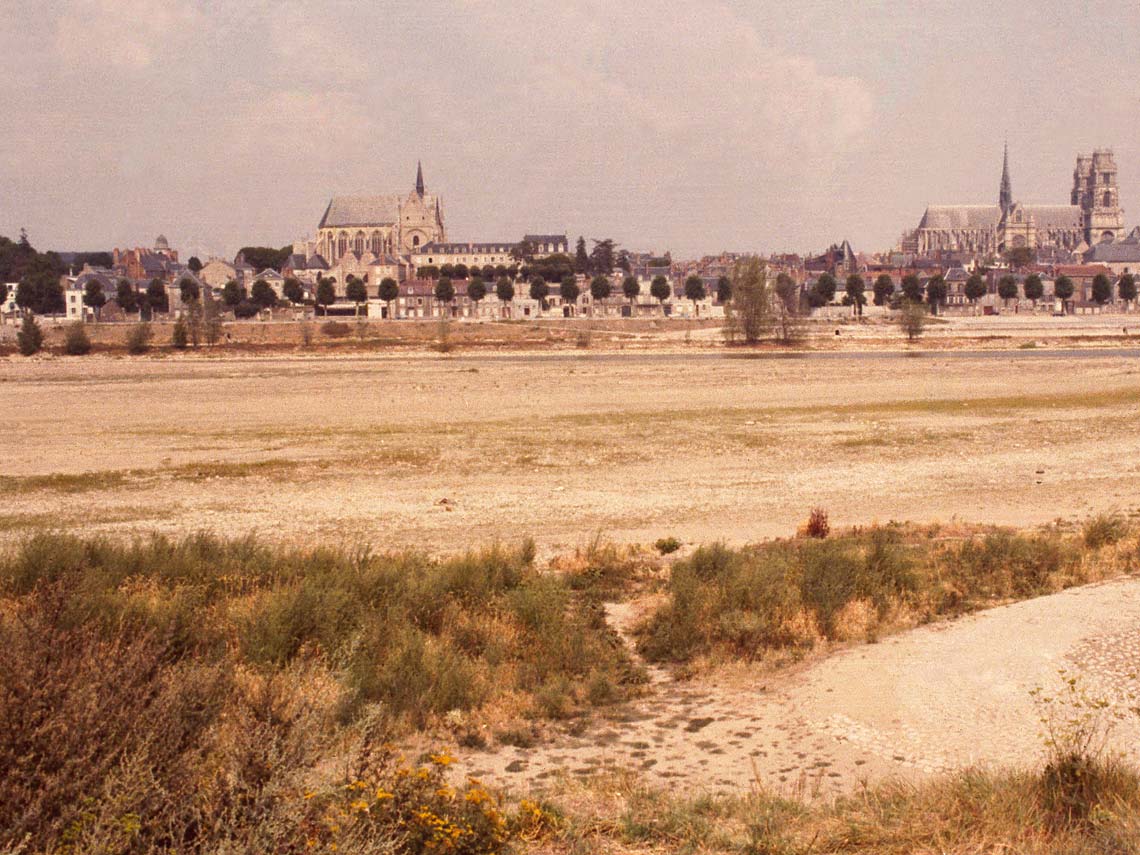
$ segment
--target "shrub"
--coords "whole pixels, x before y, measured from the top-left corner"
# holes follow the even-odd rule
[[[235,317],[239,319],[249,319],[257,316],[263,307],[248,300],[244,300],[233,307]]]
[[[671,536],[659,539],[655,542],[654,546],[660,554],[667,555],[679,550],[681,546],[681,542],[674,537]]]
[[[81,320],[69,325],[65,333],[64,350],[69,355],[87,355],[91,349],[91,343],[86,331],[85,325]]]
[[[1127,536],[1129,528],[1127,522],[1117,514],[1101,514],[1087,521],[1083,528],[1083,542],[1089,549],[1098,549],[1104,546],[1115,544]]]
[[[189,330],[184,318],[179,316],[173,324],[171,342],[172,346],[177,349],[186,349],[189,344]]]
[[[323,335],[332,338],[341,338],[349,336],[352,330],[349,324],[338,321],[326,321],[321,325],[320,330]]]
[[[34,315],[29,312],[24,315],[20,330],[17,334],[17,342],[20,353],[25,356],[32,356],[41,350],[43,345],[43,333]]]
[[[826,510],[817,506],[811,510],[809,517],[803,528],[803,532],[807,537],[822,539],[826,538],[830,532],[829,518]]]
[[[133,355],[137,355],[145,353],[149,348],[152,333],[150,325],[145,322],[141,322],[132,326],[127,333],[126,342],[126,346],[129,353]]]

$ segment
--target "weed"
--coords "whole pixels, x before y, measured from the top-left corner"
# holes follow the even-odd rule
[[[675,552],[679,550],[681,546],[680,541],[676,538],[671,536],[663,538],[657,540],[654,544],[655,549],[662,555],[667,555]]]

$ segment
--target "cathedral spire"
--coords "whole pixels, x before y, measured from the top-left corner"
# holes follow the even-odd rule
[[[999,203],[1003,216],[1007,213],[1012,206],[1012,193],[1008,162],[1008,143],[1006,142],[1004,149],[1003,166],[1000,191],[999,196]]]
[[[417,165],[416,190],[417,194],[422,198],[425,194],[425,187],[422,169],[422,163],[418,161]]]

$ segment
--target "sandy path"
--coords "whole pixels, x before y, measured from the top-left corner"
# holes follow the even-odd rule
[[[876,644],[850,648],[792,674],[701,678],[686,683],[654,682],[648,697],[618,709],[579,736],[562,735],[535,749],[503,748],[466,757],[464,769],[505,787],[540,787],[558,774],[585,775],[604,768],[639,769],[651,780],[695,790],[727,791],[759,781],[777,790],[812,795],[844,791],[862,780],[894,775],[916,777],[976,764],[1019,765],[1042,756],[1039,713],[1029,691],[1057,686],[1059,668],[1078,674],[1094,693],[1119,700],[1140,688],[1134,670],[1140,659],[1140,580],[1128,579],[1074,589],[908,632]],[[1113,729],[1113,746],[1140,759],[1140,727],[1128,722]]]

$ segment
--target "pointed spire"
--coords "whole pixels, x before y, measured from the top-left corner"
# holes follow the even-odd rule
[[[1007,213],[1012,206],[1012,192],[1008,161],[1008,142],[1006,142],[1004,149],[1003,166],[1000,191],[999,196],[999,204],[1001,208],[1003,216]]]
[[[422,198],[425,194],[425,187],[422,168],[422,163],[418,161],[417,165],[416,190],[417,194]]]

